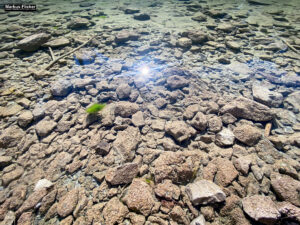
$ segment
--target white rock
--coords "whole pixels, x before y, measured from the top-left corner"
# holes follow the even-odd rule
[[[42,179],[38,181],[35,186],[34,191],[37,191],[43,188],[49,188],[53,186],[53,183],[50,181],[46,179]]]

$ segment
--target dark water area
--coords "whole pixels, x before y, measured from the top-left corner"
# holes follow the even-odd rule
[[[116,225],[157,225],[219,225],[278,224],[293,225],[300,224],[300,46],[300,1],[258,0],[208,0],[130,1],[120,0],[86,1],[82,0],[50,1],[0,1],[0,225],[26,224],[57,225]]]

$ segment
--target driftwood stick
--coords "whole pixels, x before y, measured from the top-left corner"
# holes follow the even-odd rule
[[[281,39],[290,49],[298,54],[299,54],[299,51],[296,49],[284,39],[282,37]]]
[[[55,57],[51,47],[49,47],[50,54],[52,58],[53,61],[55,61]]]
[[[87,41],[82,44],[76,48],[71,51],[64,54],[60,56],[54,60],[43,69],[46,70],[47,70],[52,66],[58,61],[63,58],[73,53],[83,47],[87,44],[94,38],[95,38],[96,35],[95,35]]]

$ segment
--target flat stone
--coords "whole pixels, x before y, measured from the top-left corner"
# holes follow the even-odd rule
[[[176,141],[181,142],[187,140],[196,134],[196,130],[183,121],[167,121],[166,125],[165,126],[165,131],[173,137]]]
[[[78,189],[76,188],[67,193],[62,197],[61,198],[58,203],[57,208],[57,212],[61,217],[65,217],[71,214],[75,208],[77,204],[78,200]]]
[[[233,163],[236,169],[242,173],[243,175],[247,175],[248,174],[251,163],[251,158],[248,156],[242,156],[238,158],[233,161]]]
[[[243,97],[240,97],[227,104],[220,109],[220,113],[222,114],[229,113],[237,118],[242,118],[251,120],[259,122],[270,121],[273,117],[273,115],[269,107],[266,106],[251,100]]]
[[[12,211],[8,211],[5,216],[4,220],[1,222],[0,221],[0,225],[14,225],[15,223],[16,216],[14,212]]]
[[[9,172],[2,175],[2,180],[3,186],[7,186],[8,184],[14,180],[16,180],[21,177],[24,172],[24,169],[22,167],[18,167],[13,170]]]
[[[205,115],[201,112],[197,112],[197,114],[195,115],[190,123],[192,126],[198,130],[203,131],[207,128],[208,123],[206,115]]]
[[[21,50],[29,52],[36,51],[40,46],[48,41],[51,37],[49,34],[43,33],[39,33],[30,36],[23,39],[17,43],[17,48],[21,49]]]
[[[140,111],[136,112],[136,113],[132,115],[132,122],[134,126],[139,127],[143,127],[145,124],[144,115],[142,111]]]
[[[184,37],[180,38],[179,38],[177,42],[177,45],[182,48],[190,48],[192,45],[192,40],[188,38]]]
[[[23,108],[23,107],[18,104],[14,103],[10,105],[5,107],[0,106],[0,117],[7,117],[15,115],[20,112]]]
[[[50,181],[46,179],[43,179],[39,180],[36,184],[34,188],[34,191],[37,191],[41,189],[45,189],[43,188],[47,189],[53,186],[54,184]]]
[[[287,201],[299,207],[300,207],[300,181],[294,179],[287,175],[275,174],[271,176],[271,185],[275,192],[278,197],[282,200]]]
[[[260,222],[260,223],[269,225],[271,224],[275,224],[278,219],[280,218],[280,214],[275,204],[271,199],[270,197],[266,196],[258,195],[254,195],[254,196],[243,198],[242,203],[244,212],[256,221]]]
[[[253,126],[245,124],[244,124],[237,127],[233,130],[234,136],[240,141],[245,144],[249,146],[252,146],[256,144],[261,139],[262,135],[261,131],[257,128]]]
[[[252,87],[252,91],[254,99],[255,100],[270,107],[278,107],[282,104],[283,100],[283,95],[280,93],[274,91],[270,91],[266,86],[255,83],[254,83]]]
[[[25,132],[17,126],[11,126],[2,131],[2,132],[0,136],[0,147],[3,148],[8,148],[17,146],[25,135]]]
[[[235,137],[232,131],[227,128],[223,128],[222,131],[221,131],[218,133],[216,135],[215,141],[217,145],[222,146],[230,146],[234,144]]]
[[[20,126],[25,128],[26,127],[33,121],[33,113],[32,115],[31,111],[27,110],[23,112],[19,115],[18,119],[18,123]]]
[[[167,78],[167,86],[171,88],[172,89],[179,89],[185,87],[189,85],[189,81],[187,80],[183,77],[176,75],[172,76],[171,76]]]
[[[90,23],[88,19],[84,18],[82,18],[76,17],[78,18],[74,18],[68,23],[67,27],[71,29],[77,29],[86,28],[88,27]]]
[[[41,121],[37,124],[36,125],[36,130],[37,134],[41,137],[44,137],[51,133],[52,130],[56,127],[57,123],[51,120],[52,121],[43,120]]]
[[[52,40],[49,41],[44,44],[43,45],[43,46],[48,47],[54,48],[66,46],[70,44],[70,43],[69,39],[65,38],[66,37],[62,37],[60,38],[59,38]]]
[[[106,181],[113,185],[126,184],[130,183],[133,179],[134,178],[135,178],[139,171],[139,165],[136,163],[127,163],[120,166],[108,169],[105,176]]]
[[[115,198],[110,199],[108,203],[105,206],[103,210],[103,216],[105,220],[105,224],[110,225],[121,224],[124,218],[129,212],[129,211],[125,205],[121,202],[119,200],[117,197],[113,197]]]
[[[191,225],[206,225],[206,223],[205,219],[203,215],[201,215],[199,216],[193,220],[190,224]]]
[[[148,216],[151,212],[155,204],[155,201],[154,194],[151,187],[146,183],[144,179],[134,179],[130,186],[129,187],[125,195],[122,200],[128,207],[131,210],[136,211],[144,215],[144,216]]]
[[[121,84],[121,85],[117,87],[116,91],[118,98],[122,100],[124,99],[128,99],[131,93],[131,87],[127,84]]]
[[[284,218],[289,219],[296,222],[300,223],[300,208],[295,206],[292,204],[288,202],[277,202],[277,208],[283,218],[284,215]]]
[[[126,30],[122,30],[118,32],[115,37],[115,42],[118,44],[123,44],[127,42],[128,41],[135,41],[139,39],[140,35],[132,31]]]
[[[50,90],[53,96],[58,97],[64,97],[68,95],[73,89],[73,85],[71,81],[67,80],[59,80],[57,81],[51,85],[51,89]]]
[[[187,37],[192,40],[193,43],[196,44],[200,44],[206,41],[207,41],[207,33],[200,30],[191,30],[186,32],[187,33]]]
[[[185,189],[188,195],[191,202],[196,206],[201,204],[205,205],[206,204],[216,203],[225,201],[226,197],[225,193],[222,190],[219,186],[210,181],[206,180],[201,180],[187,185]]]
[[[115,115],[118,116],[125,117],[129,117],[136,113],[139,109],[139,106],[135,103],[133,103],[125,101],[120,101],[122,102],[117,102],[115,108]]]
[[[150,16],[149,15],[145,13],[140,13],[142,14],[138,14],[134,15],[133,19],[134,18],[136,20],[143,21],[150,20]]]
[[[218,158],[213,161],[213,162],[216,166],[217,164],[217,172],[215,177],[215,181],[217,184],[222,186],[225,187],[231,184],[234,179],[238,176],[238,172],[235,168],[232,162],[225,158]]]
[[[10,156],[0,156],[0,168],[2,168],[9,165],[9,163],[10,165],[12,161],[12,157]]]
[[[154,191],[157,196],[164,198],[170,201],[173,200],[178,200],[180,195],[180,188],[172,183],[172,181],[167,179],[168,180],[165,180],[161,183],[156,186]]]
[[[75,52],[74,56],[77,63],[81,65],[86,65],[94,63],[96,57],[96,53],[93,51],[86,49],[82,49],[79,51]]]

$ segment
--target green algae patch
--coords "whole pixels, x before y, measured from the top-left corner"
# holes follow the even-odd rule
[[[94,103],[94,104],[87,108],[86,111],[86,112],[90,114],[94,114],[102,110],[106,105],[107,104]]]

